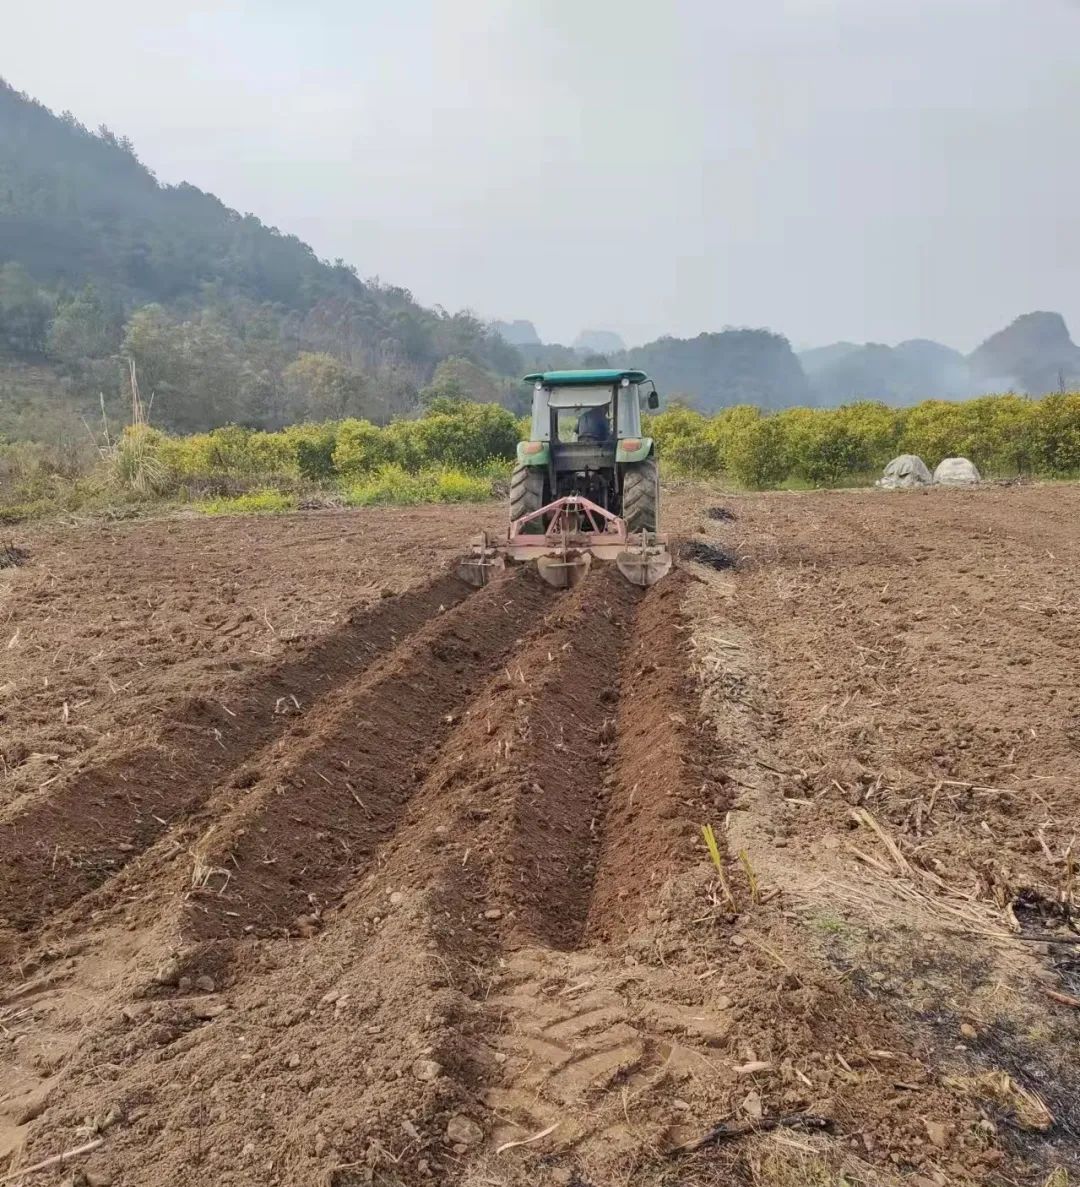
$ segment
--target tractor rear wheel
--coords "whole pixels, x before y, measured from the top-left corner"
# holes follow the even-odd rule
[[[511,523],[530,513],[540,509],[544,505],[546,472],[544,468],[539,466],[519,466],[513,471],[510,484],[509,516]],[[544,529],[541,521],[537,520],[525,527],[527,532],[537,534],[542,533]]]
[[[659,475],[655,457],[649,457],[645,461],[626,465],[623,470],[622,503],[622,514],[629,532],[636,533],[643,531],[656,532],[658,528],[659,510]]]

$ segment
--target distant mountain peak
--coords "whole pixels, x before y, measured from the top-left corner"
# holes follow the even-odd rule
[[[504,341],[513,346],[538,346],[542,344],[535,327],[531,321],[524,319],[516,319],[512,321],[495,320],[491,324],[492,328]]]
[[[1003,329],[987,338],[969,357],[972,375],[981,390],[1018,389],[1033,395],[1042,395],[1064,386],[1070,386],[1080,380],[1080,349],[1072,340],[1063,316],[1057,312],[1035,311],[1020,316]]]
[[[572,344],[574,349],[602,354],[620,353],[626,350],[626,346],[620,335],[613,331],[607,330],[590,330],[581,331]]]

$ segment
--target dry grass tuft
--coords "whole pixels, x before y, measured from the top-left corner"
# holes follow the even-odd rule
[[[989,1100],[1012,1115],[1016,1124],[1023,1129],[1041,1132],[1049,1130],[1054,1124],[1054,1116],[1043,1100],[1034,1092],[1017,1083],[1004,1071],[996,1070],[968,1076],[946,1076],[942,1083],[947,1087],[958,1089],[980,1100]]]
[[[780,1134],[775,1134],[761,1142],[746,1155],[750,1181],[756,1187],[862,1187],[871,1183],[876,1187],[901,1187],[902,1181],[877,1167],[873,1167],[834,1144],[822,1145]]]

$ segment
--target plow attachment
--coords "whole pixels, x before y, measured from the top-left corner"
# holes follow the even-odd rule
[[[496,546],[486,532],[473,540],[457,571],[460,577],[475,586],[483,585],[505,565],[505,559],[524,562],[536,560],[540,577],[555,588],[572,588],[588,573],[593,558],[615,562],[621,574],[634,584],[642,587],[654,584],[669,572],[673,561],[666,547],[666,538],[651,532],[628,533],[625,521],[589,500],[579,496],[565,496],[512,522],[504,545]]]

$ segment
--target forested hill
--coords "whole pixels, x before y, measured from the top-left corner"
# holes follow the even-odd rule
[[[703,333],[692,339],[665,337],[627,352],[625,358],[629,364],[646,369],[668,393],[679,393],[691,396],[702,409],[711,410],[738,404],[755,404],[765,409],[772,410],[813,402],[804,372],[787,339],[765,329],[727,329],[716,333]]]
[[[12,377],[29,368],[40,378],[43,367],[55,371],[54,393],[75,404],[119,392],[117,354],[131,354],[155,380],[156,406],[164,422],[188,429],[232,419],[271,426],[305,416],[310,384],[286,373],[299,360],[310,374],[320,373],[330,389],[315,393],[320,411],[378,415],[405,410],[444,358],[458,356],[500,374],[515,374],[521,365],[515,350],[473,316],[423,308],[404,289],[362,282],[349,265],[319,260],[309,246],[187,184],[163,186],[139,160],[130,141],[103,128],[93,133],[70,114],[57,115],[0,80],[0,364],[0,401],[9,421],[24,395]]]

